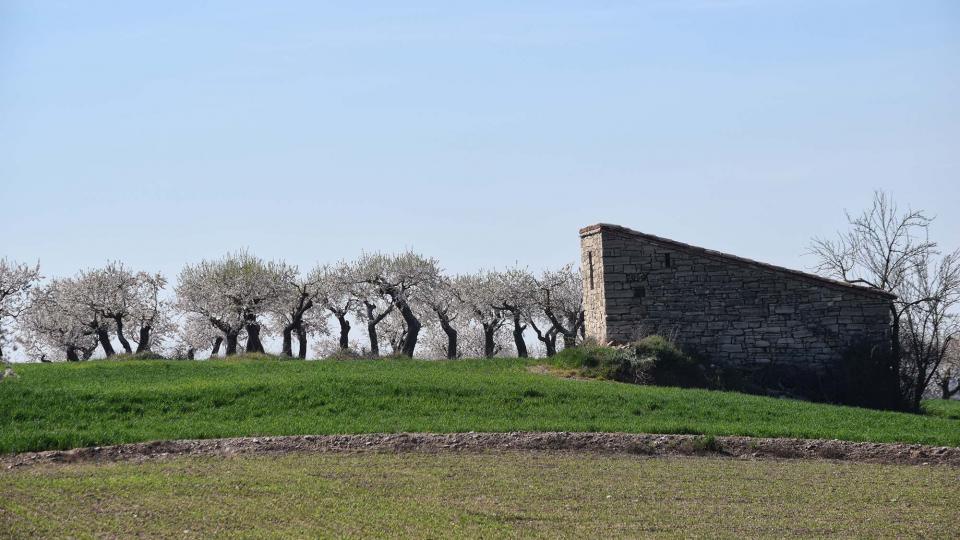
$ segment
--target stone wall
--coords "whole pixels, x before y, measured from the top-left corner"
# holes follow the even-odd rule
[[[889,306],[892,295],[697,247],[611,225],[600,224],[581,229],[586,335],[601,342],[625,343],[652,333],[665,334],[684,348],[720,366],[753,370],[786,365],[821,374],[829,373],[853,346],[866,343],[890,348]]]

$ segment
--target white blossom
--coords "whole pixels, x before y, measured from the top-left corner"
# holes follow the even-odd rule
[[[36,285],[40,278],[39,265],[32,266],[2,258],[0,262],[0,360],[4,360],[3,349],[11,339],[13,333],[12,327],[17,318],[23,313],[28,304],[30,290]]]

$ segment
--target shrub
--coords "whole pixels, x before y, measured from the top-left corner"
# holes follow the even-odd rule
[[[616,379],[622,364],[627,360],[623,349],[603,346],[590,342],[586,342],[577,347],[568,348],[563,350],[551,358],[551,362],[557,367],[577,370],[582,376],[606,379]]]
[[[624,370],[620,380],[628,380],[632,378],[634,382],[664,386],[691,387],[707,387],[707,381],[702,364],[683,352],[671,342],[659,335],[651,335],[627,346],[629,357],[623,366]]]
[[[583,376],[617,380],[630,383],[686,387],[707,387],[707,381],[703,368],[700,363],[683,352],[672,343],[661,336],[653,335],[621,347],[609,347],[586,343],[578,347],[563,350],[553,358],[554,365],[564,368],[578,369]]]
[[[710,435],[694,437],[692,444],[694,451],[699,452],[721,452],[722,448],[714,435]]]

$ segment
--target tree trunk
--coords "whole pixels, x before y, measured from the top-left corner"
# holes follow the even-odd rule
[[[485,358],[492,358],[495,353],[495,335],[496,329],[494,325],[483,324],[484,348],[484,354]]]
[[[99,342],[103,350],[106,357],[108,358],[114,356],[115,352],[110,341],[110,337],[106,329],[102,327],[96,328],[96,335]]]
[[[76,362],[81,361],[77,351],[77,348],[68,346],[66,349],[66,355],[67,361]]]
[[[124,327],[123,325],[122,318],[118,316],[114,318],[116,326],[116,331],[118,339],[124,350],[128,354],[132,353],[132,348],[129,342],[126,338],[123,331]]]
[[[139,330],[139,336],[138,345],[136,351],[138,353],[151,352],[151,339],[152,325],[142,325]]]
[[[299,348],[298,353],[298,357],[301,359],[306,359],[307,351],[307,333],[302,324],[297,330],[297,336]]]
[[[546,351],[546,357],[553,357],[556,353],[556,344],[557,330],[556,326],[551,326],[545,333],[540,331],[540,329],[534,320],[530,318],[530,324],[536,333],[538,340],[544,344]]]
[[[247,332],[247,339],[245,347],[245,351],[248,353],[265,353],[264,348],[260,339],[261,325],[256,321],[256,317],[249,314],[245,316],[245,328]]]
[[[921,402],[923,397],[923,393],[925,389],[926,375],[925,370],[920,370],[919,367],[914,384],[915,387],[912,394],[911,407],[912,412],[920,412],[921,408]]]
[[[421,324],[406,301],[402,301],[397,306],[406,324],[406,333],[401,353],[405,356],[412,358],[414,354],[418,339],[418,335],[421,328]]]
[[[346,351],[349,347],[349,334],[351,327],[349,320],[346,317],[346,313],[334,313],[340,326],[339,343],[339,348]]]
[[[367,315],[367,325],[371,356],[378,357],[380,353],[379,346],[379,337],[375,326],[380,323],[383,319],[391,313],[394,308],[393,304],[389,304],[387,308],[379,315],[375,315],[376,305],[366,300],[362,303],[364,303]]]
[[[237,353],[238,332],[231,332],[226,334],[225,335],[225,356],[231,356]]]
[[[524,340],[523,333],[526,328],[521,322],[519,314],[514,314],[513,319],[514,324],[513,335],[517,352],[519,358],[528,358],[528,353],[526,345]]]
[[[563,333],[563,338],[564,348],[567,349],[572,348],[576,346],[576,332],[571,334]]]
[[[283,344],[282,345],[282,355],[290,357],[293,357],[292,346],[292,336],[295,331],[299,340],[303,326],[303,316],[306,311],[313,307],[313,303],[310,299],[303,303],[303,297],[301,297],[302,305],[291,314],[291,322],[283,328],[282,333]]]
[[[219,350],[223,341],[223,337],[218,336],[214,340],[211,352],[210,357],[214,357],[219,354]]]
[[[448,342],[446,353],[446,357],[449,359],[454,359],[458,357],[458,334],[457,330],[453,328],[449,321],[449,318],[445,315],[438,313],[438,316],[441,327],[447,336]]]
[[[294,329],[294,325],[289,324],[284,326],[282,330],[282,349],[281,354],[284,356],[291,357],[293,356],[292,347],[292,336]]]
[[[193,347],[189,347],[187,351],[187,359],[190,360],[194,360],[195,358],[195,350]]]
[[[369,342],[370,342],[370,355],[375,358],[379,356],[379,343],[378,336],[376,328],[377,323],[372,320],[368,319],[367,326]]]
[[[545,345],[547,357],[551,357],[556,355],[557,351],[556,346],[556,335],[555,333],[551,335],[549,333],[543,341]]]

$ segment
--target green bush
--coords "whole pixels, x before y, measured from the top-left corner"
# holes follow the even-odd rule
[[[683,352],[667,339],[657,335],[653,335],[621,347],[606,347],[591,343],[586,343],[580,346],[562,351],[552,358],[555,366],[570,369],[577,369],[583,376],[606,379],[611,379],[638,384],[684,387],[707,387],[707,379],[700,363]]]
[[[714,435],[708,435],[704,436],[699,436],[694,438],[692,444],[694,451],[699,452],[721,452],[722,450],[721,446]]]
[[[603,346],[590,342],[586,342],[577,347],[565,349],[550,359],[551,363],[557,367],[577,370],[582,375],[586,377],[605,379],[618,379],[618,373],[622,365],[626,360],[623,349]]]
[[[702,365],[692,357],[684,353],[671,342],[661,336],[653,335],[629,345],[627,349],[633,354],[626,366],[627,370],[623,375],[625,379],[633,378],[635,382],[665,386],[688,387],[707,387],[707,381]]]

